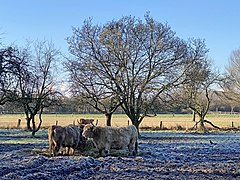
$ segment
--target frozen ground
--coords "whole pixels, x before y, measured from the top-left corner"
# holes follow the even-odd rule
[[[19,130],[0,130],[0,179],[141,179],[219,179],[240,179],[240,132],[227,132],[203,134],[176,132],[141,132],[142,137],[139,141],[139,154],[135,157],[129,157],[126,155],[118,156],[114,155],[103,158],[104,157],[97,158],[86,155],[82,156],[78,154],[74,156],[66,156],[50,157],[46,155],[48,143],[47,138],[47,131],[44,130],[38,133],[36,138],[31,138],[30,133]]]

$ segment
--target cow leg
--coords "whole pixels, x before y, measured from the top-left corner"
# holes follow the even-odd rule
[[[99,156],[102,156],[102,152],[99,148],[98,152],[99,150]]]
[[[109,156],[110,154],[110,150],[105,150],[104,152],[106,156]]]
[[[75,148],[72,148],[72,155],[76,154],[75,153]]]
[[[49,149],[50,155],[55,155],[53,154],[54,150],[54,145],[52,141],[50,144],[49,142]]]
[[[105,145],[105,152],[108,156],[110,153],[110,147],[111,145],[107,143]]]
[[[70,151],[70,147],[66,147],[66,155],[69,155]]]
[[[55,146],[54,150],[53,151],[53,155],[55,156],[59,154],[60,146],[61,148],[60,144],[56,143]]]
[[[129,154],[130,155],[136,156],[137,154],[137,152],[138,144],[136,139],[132,139],[129,144],[128,146]]]
[[[133,149],[133,144],[131,142],[128,146],[128,147],[129,154],[127,155],[132,155]]]
[[[131,142],[128,146],[129,154],[130,155],[136,156],[135,155],[137,154],[135,146],[136,144]]]
[[[134,149],[135,147],[135,152],[134,150],[136,156],[138,152],[138,141],[136,139],[135,145]]]
[[[99,149],[99,156],[101,156],[105,157],[106,155],[104,149]]]
[[[53,147],[53,142],[49,141],[49,151],[51,155],[54,145]]]

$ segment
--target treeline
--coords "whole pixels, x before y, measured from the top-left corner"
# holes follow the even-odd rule
[[[95,109],[91,106],[85,103],[82,103],[74,97],[62,97],[61,104],[52,106],[47,108],[45,108],[44,113],[49,114],[99,114],[100,112]],[[240,113],[240,105],[236,104],[235,101],[231,102],[231,101],[225,98],[222,91],[214,91],[210,107],[209,106],[209,111],[213,113],[224,113],[235,114]],[[160,105],[160,101],[159,103],[156,103],[151,112],[148,113],[152,114],[156,114],[169,113],[179,114],[183,113],[184,114],[188,113],[188,114],[192,113],[191,109],[187,108],[183,108],[178,106],[175,107],[171,106],[171,108],[164,108],[166,107]],[[10,103],[8,102],[0,107],[0,114],[5,114],[24,113],[24,109],[22,107],[15,103]],[[120,114],[124,114],[124,111],[123,111],[120,106],[115,112],[115,113]]]

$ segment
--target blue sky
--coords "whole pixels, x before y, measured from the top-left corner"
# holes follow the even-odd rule
[[[63,52],[67,53],[67,47],[66,38],[72,35],[72,31],[71,27],[81,27],[84,20],[90,17],[93,18],[93,22],[100,25],[112,20],[121,18],[122,16],[131,15],[143,19],[144,15],[149,11],[151,16],[157,21],[163,23],[167,22],[177,34],[181,38],[186,39],[194,37],[206,40],[207,47],[210,49],[209,56],[213,61],[214,65],[222,71],[227,64],[231,52],[240,47],[240,0],[98,0],[87,0],[1,0],[0,13],[0,37],[4,44],[8,45],[13,43],[20,46],[25,44],[27,40],[48,40],[53,42],[57,48],[60,48]]]

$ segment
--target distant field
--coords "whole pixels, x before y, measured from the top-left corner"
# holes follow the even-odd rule
[[[180,126],[187,129],[192,127],[196,123],[192,121],[192,114],[160,114],[154,117],[146,117],[141,124],[140,127],[151,127],[155,128],[160,126],[160,122],[162,121],[163,127],[170,128]],[[105,116],[101,114],[44,114],[43,119],[42,127],[47,127],[54,124],[63,125],[73,124],[73,123],[77,124],[77,120],[81,118],[92,118],[98,121],[98,125],[105,126],[106,124]],[[222,127],[231,127],[233,121],[234,127],[240,127],[240,114],[209,114],[206,119],[210,120],[212,122],[216,125]],[[26,128],[26,122],[24,114],[0,114],[0,128],[12,128],[16,127],[19,119],[21,119],[21,128]],[[128,125],[129,118],[125,115],[121,114],[117,114],[112,116],[112,126],[124,126]],[[38,124],[40,120],[36,119],[36,124]]]

